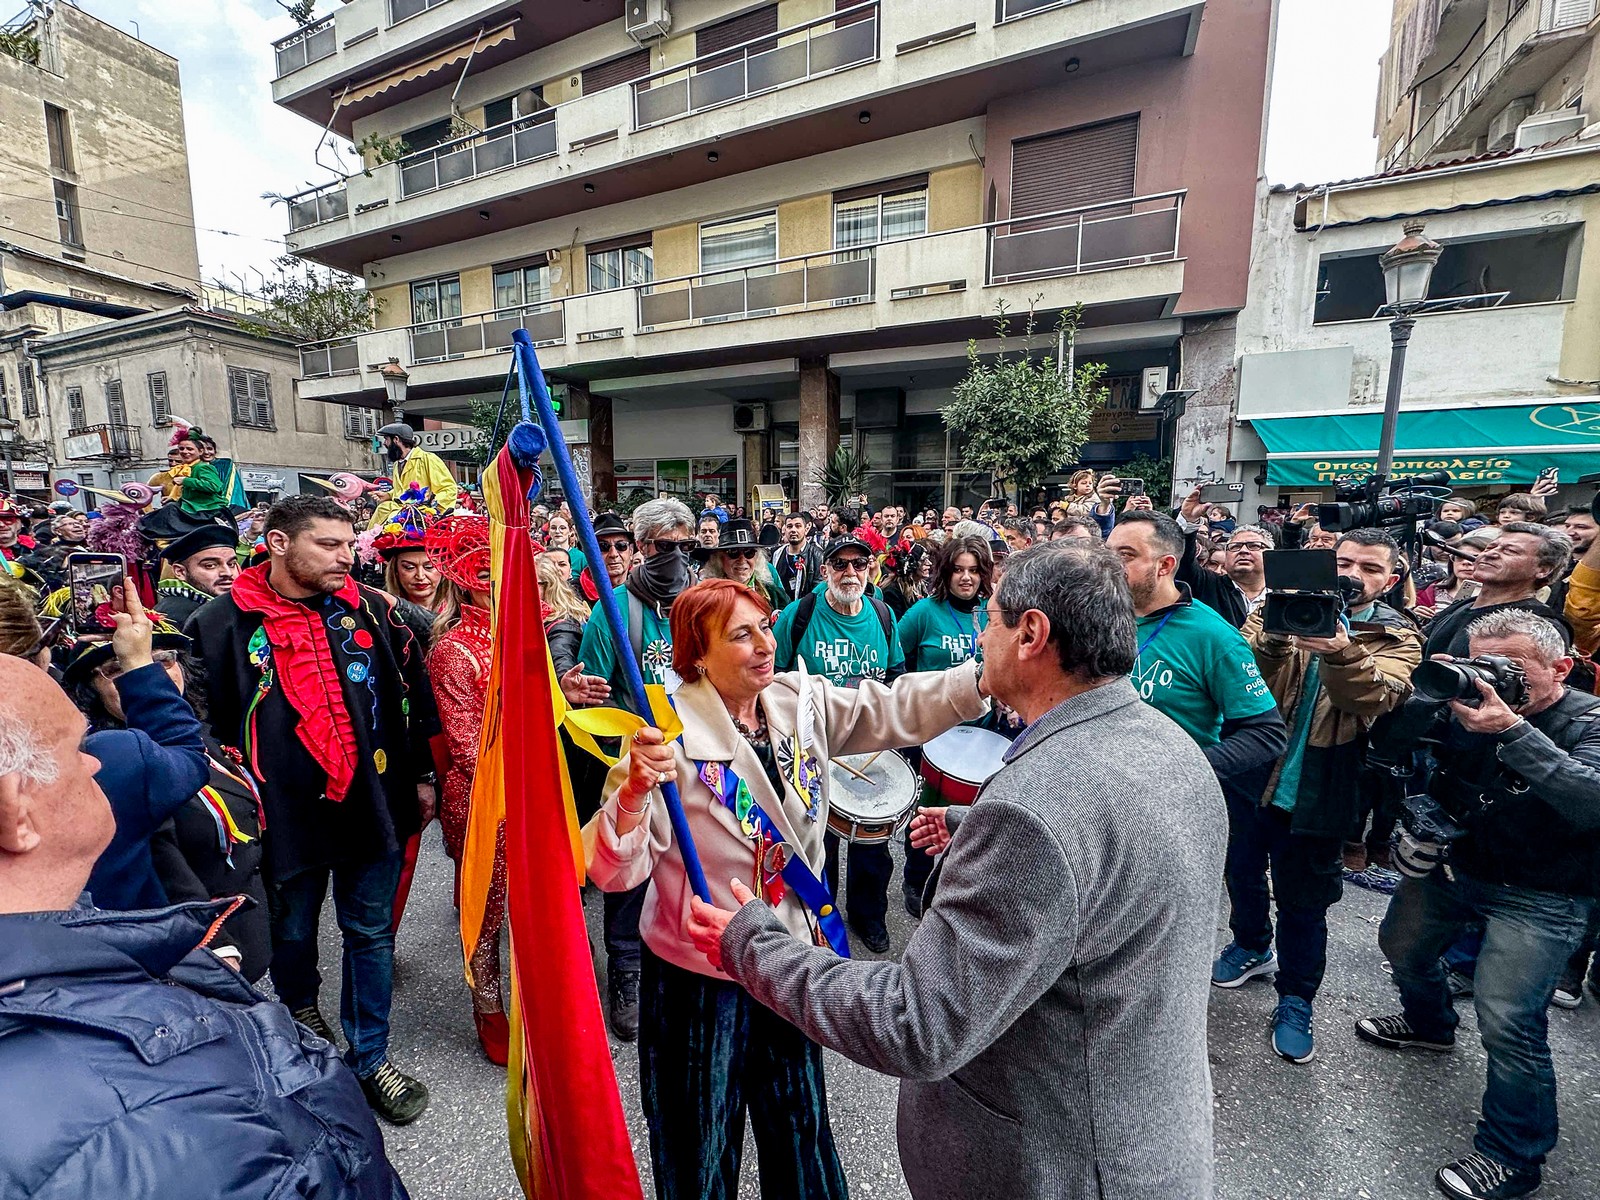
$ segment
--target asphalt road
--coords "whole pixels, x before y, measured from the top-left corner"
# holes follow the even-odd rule
[[[1316,1011],[1317,1059],[1296,1067],[1271,1053],[1266,1025],[1276,998],[1270,984],[1255,981],[1234,992],[1213,991],[1210,1013],[1210,1049],[1217,1103],[1218,1195],[1226,1200],[1299,1200],[1309,1197],[1361,1200],[1409,1200],[1438,1195],[1431,1183],[1433,1168],[1469,1149],[1486,1070],[1471,1008],[1466,1005],[1458,1050],[1448,1057],[1388,1053],[1356,1040],[1351,1022],[1366,1013],[1396,1011],[1396,999],[1375,941],[1386,898],[1350,886],[1331,916],[1330,964]],[[506,1151],[503,1072],[485,1062],[477,1046],[455,941],[449,864],[430,832],[399,939],[392,1051],[397,1062],[429,1084],[433,1104],[420,1120],[404,1129],[385,1129],[389,1154],[417,1200],[496,1200],[520,1196]],[[1561,1140],[1547,1167],[1541,1200],[1591,1200],[1600,1195],[1600,1005],[1590,998],[1576,1011],[1551,1010],[1551,1038],[1560,1090]],[[852,1196],[889,1199],[909,1196],[899,1170],[894,1141],[895,1082],[829,1053],[827,1071],[830,1110]],[[613,1057],[647,1196],[649,1173],[633,1046],[613,1044]],[[333,929],[324,913],[324,1011],[335,1013],[338,970]],[[891,905],[892,953],[903,948],[915,922]],[[754,1150],[748,1148],[740,1197],[759,1196]],[[600,944],[598,895],[587,903],[593,944]],[[1225,912],[1219,908],[1219,944],[1226,941]]]

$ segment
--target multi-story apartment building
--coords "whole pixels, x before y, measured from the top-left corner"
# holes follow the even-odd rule
[[[1600,91],[1600,62],[1596,34],[1600,27],[1600,0],[1395,0],[1389,48],[1382,59],[1375,122],[1380,168],[1407,166],[1554,142],[1586,127]]]
[[[368,168],[290,200],[290,247],[301,256],[360,274],[381,303],[378,329],[354,338],[302,347],[301,395],[348,404],[383,404],[382,366],[395,359],[408,373],[407,412],[460,419],[475,398],[499,399],[512,329],[531,332],[548,375],[566,384],[566,416],[584,422],[596,493],[606,497],[710,490],[747,496],[749,484],[777,481],[796,499],[841,437],[854,439],[871,465],[874,499],[916,505],[969,500],[989,485],[966,471],[938,412],[964,371],[968,338],[992,349],[996,308],[1037,311],[1042,330],[1073,303],[1087,306],[1076,354],[1108,363],[1113,401],[1095,420],[1085,460],[1108,464],[1178,450],[1180,476],[1222,467],[1232,396],[1234,314],[1244,302],[1275,5],[1269,0],[729,0],[354,0],[278,42],[274,100],[362,146]]]
[[[294,351],[282,338],[254,338],[225,317],[191,306],[203,293],[194,223],[178,64],[171,56],[69,4],[38,0],[13,23],[0,58],[0,325],[0,437],[8,437],[9,476],[0,485],[43,501],[56,477],[95,487],[148,476],[165,458],[170,412],[200,422],[261,481],[287,476],[284,490],[297,491],[296,466],[328,470],[376,465],[369,452],[343,435],[342,415],[293,402]],[[256,405],[233,406],[226,384],[235,370],[274,390],[280,413],[295,412],[268,434]]]

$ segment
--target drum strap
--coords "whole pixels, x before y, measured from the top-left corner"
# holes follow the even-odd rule
[[[729,764],[714,762],[696,763],[699,778],[707,787],[735,816],[747,836],[782,845],[784,837],[751,794],[747,786]],[[798,851],[785,853],[781,871],[784,882],[816,916],[819,926],[830,946],[840,957],[849,958],[850,952],[845,925],[834,904],[825,880],[814,875]]]

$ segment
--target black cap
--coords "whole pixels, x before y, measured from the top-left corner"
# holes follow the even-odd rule
[[[854,534],[847,533],[831,540],[827,545],[824,552],[824,560],[830,560],[845,548],[854,548],[860,550],[870,558],[874,553],[872,547],[860,537]]]
[[[171,563],[181,563],[204,550],[216,547],[225,547],[236,549],[239,541],[237,528],[217,524],[203,526],[176,539],[162,549],[159,556]]]
[[[110,640],[80,638],[69,647],[63,674],[63,681],[70,684],[86,681],[92,672],[113,659],[114,653]],[[187,651],[191,644],[190,639],[164,620],[157,619],[153,624],[152,645],[153,650],[166,650]]]

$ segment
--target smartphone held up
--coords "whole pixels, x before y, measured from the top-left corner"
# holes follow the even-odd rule
[[[72,623],[79,636],[110,635],[116,627],[111,613],[118,610],[127,564],[123,555],[111,553],[78,552],[66,556]]]

